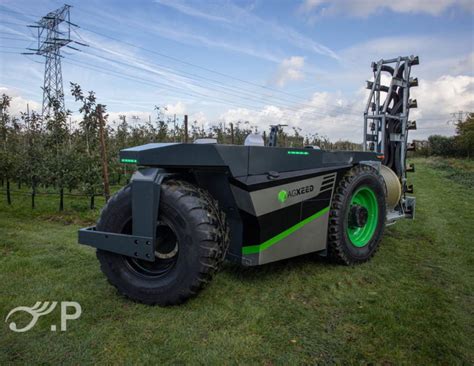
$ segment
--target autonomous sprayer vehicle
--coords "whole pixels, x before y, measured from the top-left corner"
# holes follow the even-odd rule
[[[407,172],[415,170],[406,161],[408,131],[416,128],[416,123],[408,119],[410,109],[417,106],[416,100],[410,99],[410,88],[418,85],[417,79],[410,76],[411,67],[419,63],[418,57],[410,56],[373,62],[374,79],[366,85],[370,92],[364,115],[363,151],[326,151],[310,146],[306,148],[277,148],[278,125],[272,127],[266,147],[262,137],[249,135],[244,146],[218,144],[211,139],[189,143],[153,143],[121,150],[120,159],[122,163],[136,164],[138,168],[128,185],[116,193],[105,206],[95,227],[84,228],[79,231],[79,243],[95,247],[101,269],[109,281],[121,293],[134,300],[148,304],[170,305],[179,304],[198,293],[210,281],[225,259],[247,266],[257,266],[309,253],[318,253],[346,265],[355,265],[370,260],[381,242],[385,226],[403,218],[414,218],[415,198],[406,195],[413,192],[413,187],[407,183]],[[389,85],[382,85],[382,75],[388,75]]]

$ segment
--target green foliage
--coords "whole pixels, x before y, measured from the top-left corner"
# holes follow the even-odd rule
[[[437,135],[433,135],[428,138],[430,147],[431,155],[440,156],[451,156],[455,155],[456,151],[455,137],[449,137]]]
[[[4,94],[3,94],[0,100],[0,178],[8,180],[13,180],[18,177],[20,156],[23,145],[21,142],[21,137],[19,134],[20,127],[17,120],[11,117],[8,111],[11,102],[11,98]]]
[[[71,83],[70,91],[75,100],[81,103],[79,110],[81,120],[71,123],[70,112],[61,112],[59,102],[53,99],[49,101],[51,108],[51,115],[43,117],[36,112],[22,113],[19,120],[10,116],[9,111],[10,97],[3,95],[0,101],[0,181],[8,180],[26,184],[33,193],[45,186],[58,190],[65,189],[90,196],[102,194],[104,190],[102,170],[101,171],[102,155],[99,138],[99,110],[103,113],[105,106],[98,104],[97,97],[93,91],[85,92],[79,84]],[[216,138],[218,143],[242,145],[249,133],[258,132],[258,127],[253,125],[248,121],[236,121],[232,123],[219,122],[207,127],[197,121],[189,121],[187,139],[185,135],[184,121],[182,117],[169,114],[166,107],[154,106],[154,116],[145,121],[139,121],[132,116],[132,124],[125,115],[120,115],[118,121],[107,122],[107,115],[103,115],[105,122],[104,131],[107,161],[111,184],[125,184],[132,174],[133,166],[121,164],[118,158],[119,151],[124,148],[154,142],[191,142],[200,138]],[[299,127],[287,127],[278,136],[278,145],[289,147],[303,147],[307,145],[316,145],[324,149],[359,150],[361,145],[347,141],[330,142],[328,138],[316,134],[303,136]],[[264,140],[268,136],[263,132]]]
[[[79,123],[80,128],[76,133],[76,138],[74,141],[74,150],[77,156],[75,163],[78,171],[80,172],[80,176],[74,188],[78,188],[83,193],[90,196],[94,195],[102,191],[101,168],[101,161],[99,145],[99,121],[98,114],[102,106],[98,104],[94,91],[90,91],[85,95],[78,84],[71,83],[71,93],[77,101],[82,103],[79,112],[82,113],[82,119]]]
[[[446,157],[472,157],[474,154],[474,113],[470,113],[465,120],[459,120],[456,124],[456,135],[451,137],[437,135],[433,135],[428,138],[428,144],[422,146],[417,153],[418,156],[430,156],[430,155]]]
[[[29,185],[30,185],[33,191],[39,183],[46,180],[46,176],[44,173],[43,159],[45,152],[45,147],[43,143],[43,122],[41,116],[34,112],[30,114],[26,113],[22,113],[21,118],[25,127],[24,133],[25,145],[25,151],[20,157],[21,161],[20,165],[21,171],[17,179],[22,180]]]
[[[474,113],[470,113],[467,118],[463,121],[458,121],[457,126],[457,131],[456,142],[457,148],[460,154],[464,156],[470,157],[474,156]]]

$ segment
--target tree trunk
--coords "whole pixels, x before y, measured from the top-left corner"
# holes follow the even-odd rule
[[[10,183],[9,179],[8,178],[6,182],[7,188],[7,201],[8,205],[11,205],[12,202],[11,201]]]
[[[187,143],[188,143],[188,115],[185,115],[184,118],[184,142]]]
[[[18,184],[18,189],[21,190],[21,181],[18,181],[17,186]]]
[[[59,211],[63,211],[64,209],[64,190],[62,187],[60,190],[60,196]]]
[[[90,200],[90,208],[91,210],[95,209],[95,195],[91,195]]]
[[[231,133],[231,143],[233,146],[234,142],[234,128],[233,123],[230,123]]]
[[[36,194],[35,187],[34,185],[32,186],[31,201],[32,209],[35,209],[35,196]]]
[[[110,189],[108,173],[108,163],[106,146],[105,139],[104,131],[105,123],[103,116],[102,105],[99,104],[97,107],[97,113],[99,121],[99,134],[101,151],[102,165],[103,182],[105,199],[106,203],[110,197]]]

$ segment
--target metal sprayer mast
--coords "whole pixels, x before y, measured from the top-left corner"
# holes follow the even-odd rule
[[[78,26],[70,22],[70,5],[64,5],[64,6],[49,13],[34,24],[28,26],[28,27],[37,29],[37,48],[28,48],[31,52],[25,54],[42,55],[45,59],[42,112],[43,116],[49,115],[52,109],[59,111],[65,112],[65,108],[61,62],[61,56],[60,51],[62,47],[67,47],[75,50],[79,50],[69,44],[74,43],[86,46],[86,45],[71,39],[71,26],[76,27]]]

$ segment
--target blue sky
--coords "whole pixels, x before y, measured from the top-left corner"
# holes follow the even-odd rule
[[[71,21],[81,26],[72,34],[72,38],[90,45],[81,52],[65,50],[63,72],[66,90],[70,80],[81,84],[84,89],[97,91],[98,99],[108,106],[111,121],[121,114],[147,119],[154,105],[167,106],[169,113],[187,114],[204,125],[218,121],[231,122],[243,118],[261,130],[272,123],[285,123],[301,129],[303,133],[319,133],[333,140],[344,139],[360,140],[365,93],[365,80],[370,79],[370,63],[379,59],[414,54],[420,56],[421,64],[412,70],[420,80],[420,87],[412,92],[420,107],[413,114],[421,128],[412,136],[422,138],[434,133],[453,134],[450,112],[474,110],[474,31],[472,2],[463,0],[388,0],[216,1],[149,0],[129,1],[71,1]],[[37,110],[41,101],[43,69],[41,56],[21,56],[22,49],[31,45],[32,34],[26,25],[64,4],[53,0],[20,1],[0,0],[0,89],[14,96],[12,108],[16,111],[24,109],[27,102]],[[73,111],[79,107],[67,95],[66,106]]]

